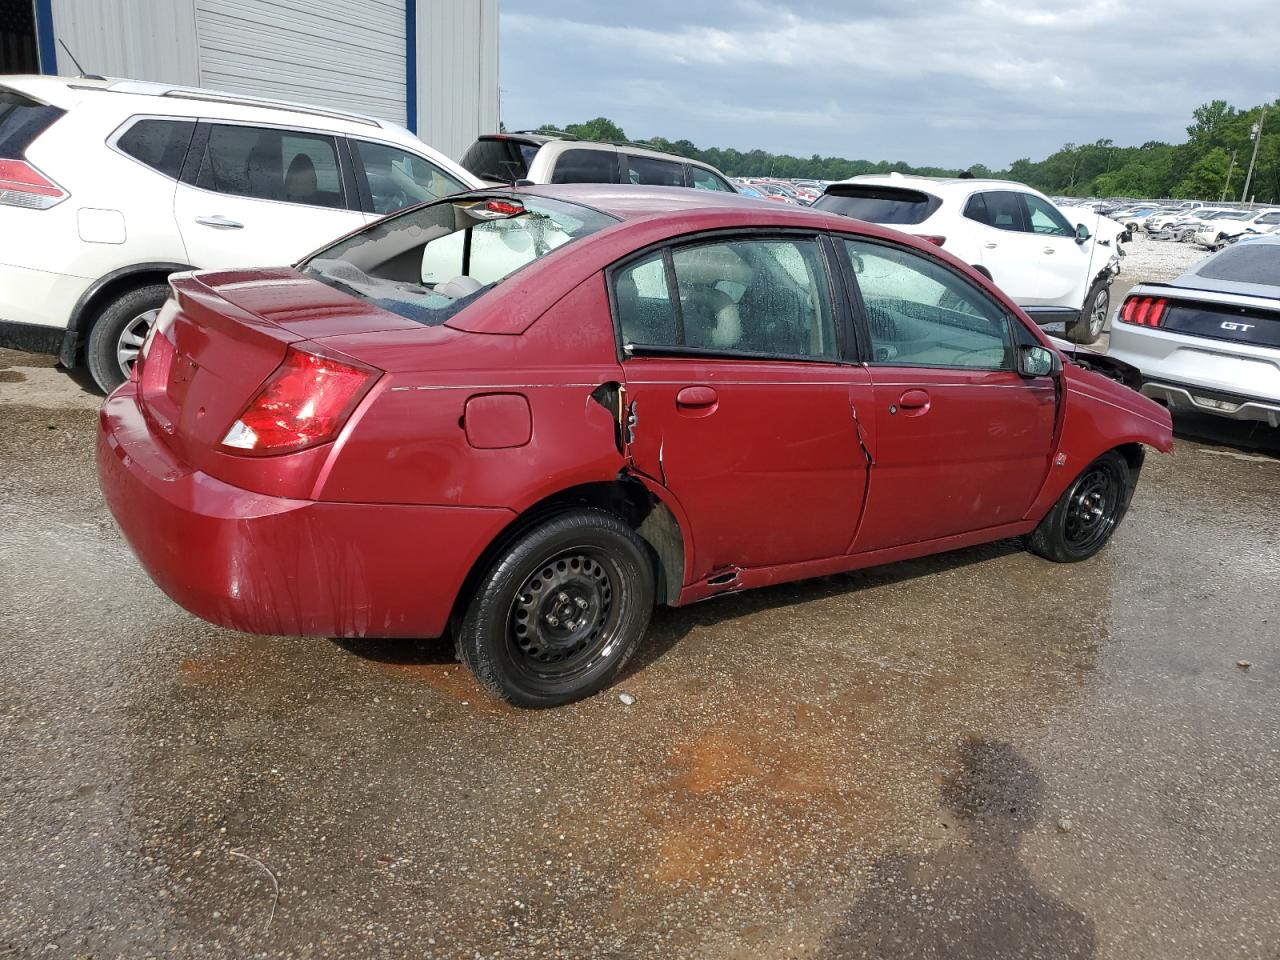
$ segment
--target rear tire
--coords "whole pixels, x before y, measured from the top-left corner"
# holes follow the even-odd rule
[[[1060,563],[1079,562],[1095,555],[1107,542],[1126,514],[1138,476],[1119,452],[1112,450],[1095,460],[1076,478],[1027,539],[1028,549],[1042,557]]]
[[[1098,281],[1091,287],[1084,300],[1079,318],[1066,325],[1066,337],[1073,342],[1086,345],[1095,343],[1100,337],[1104,330],[1110,308],[1109,278]]]
[[[646,543],[618,516],[599,509],[585,508],[558,515],[526,532],[498,557],[482,577],[455,634],[459,655],[491,695],[523,708],[557,707],[590,696],[612,683],[636,649],[648,625],[654,603],[655,571]]]
[[[170,289],[166,283],[153,283],[131,289],[107,303],[99,312],[92,326],[86,350],[86,360],[92,378],[104,392],[109,393],[128,379],[130,369],[135,361],[147,333],[170,294]]]

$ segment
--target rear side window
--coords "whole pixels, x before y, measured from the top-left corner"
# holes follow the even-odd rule
[[[815,240],[769,240],[722,241],[681,247],[643,259],[617,272],[614,281],[615,301],[624,344],[634,347],[676,347],[715,353],[741,353],[802,358],[833,359],[837,353],[830,294],[821,252]],[[677,286],[674,298],[669,294],[666,257]]]
[[[303,273],[424,325],[439,325],[516,271],[561,247],[617,222],[614,218],[583,206],[543,198],[496,195],[446,200],[393,215],[313,256],[303,267]]]
[[[371,197],[374,213],[388,214],[412,205],[463,191],[466,187],[435,165],[423,158],[396,147],[357,140],[353,141],[363,166]]]
[[[179,177],[195,126],[194,121],[144,119],[136,122],[118,139],[117,146],[121,151],[153,169],[174,179]]]
[[[627,155],[625,159],[626,165],[626,174],[623,181],[631,184],[684,187],[684,171],[683,164],[648,157]]]
[[[259,199],[338,208],[345,207],[335,144],[332,137],[279,129],[224,125],[213,125],[195,186],[216,192]]]
[[[1230,246],[1210,259],[1197,271],[1197,275],[1204,278],[1223,281],[1280,286],[1280,247],[1268,241]]]
[[[611,150],[571,149],[563,152],[557,160],[551,179],[551,183],[617,183],[618,154]]]
[[[41,104],[13,91],[0,89],[0,159],[21,159],[32,142],[44,132],[66,112],[62,109]]]
[[[531,164],[539,149],[538,145],[507,139],[494,139],[482,138],[471,146],[461,160],[462,167],[481,179],[509,183],[526,178]]]
[[[917,190],[868,186],[833,186],[813,203],[813,207],[864,221],[881,224],[912,225],[923,223],[940,207],[941,199]]]

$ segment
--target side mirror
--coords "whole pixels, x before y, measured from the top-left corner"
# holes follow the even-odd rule
[[[1018,357],[1018,372],[1022,377],[1033,378],[1049,376],[1061,370],[1061,360],[1056,353],[1042,346],[1020,346]]]
[[[1091,236],[1090,232],[1085,224],[1082,223],[1077,225],[1075,236],[1076,241],[1078,244],[1082,244],[1088,241]]]

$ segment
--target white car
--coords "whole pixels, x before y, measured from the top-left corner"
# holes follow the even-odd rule
[[[1044,195],[1018,182],[966,178],[943,179],[896,174],[857,177],[830,185],[813,207],[880,224],[935,242],[991,279],[1039,323],[1065,322],[1068,338],[1079,343],[1094,343],[1103,331],[1109,310],[1111,281],[1119,271],[1123,226],[1094,212],[1076,208],[1070,219]]]
[[[1163,225],[1149,232],[1157,238],[1172,239],[1180,241],[1190,241],[1195,234],[1209,228],[1210,224],[1220,219],[1244,218],[1245,212],[1232,208],[1199,208],[1182,214],[1165,221]]]
[[[1204,227],[1193,235],[1192,240],[1199,245],[1209,249],[1214,249],[1228,241],[1249,233],[1260,234],[1275,232],[1280,223],[1280,209],[1267,209],[1251,213],[1242,212],[1245,216],[1219,217],[1207,222]]]
[[[1196,263],[1185,274],[1167,283],[1142,283],[1132,289],[1116,313],[1107,357],[1140,370],[1140,392],[1179,410],[1191,410],[1239,420],[1257,421],[1280,428],[1280,236],[1264,236],[1230,246]]]
[[[0,76],[0,345],[56,354],[67,368],[85,362],[98,385],[108,391],[123,381],[168,293],[167,276],[195,268],[257,267],[293,263],[342,235],[398,208],[481,185],[476,178],[393,123],[356,115],[204,90],[122,80],[33,76]]]
[[[732,193],[738,192],[727,178],[715,168],[699,161],[650,149],[638,144],[589,141],[573,137],[524,132],[483,135],[462,155],[461,166],[487,184],[511,184],[518,181],[540,184],[577,183],[598,183],[682,187]]]

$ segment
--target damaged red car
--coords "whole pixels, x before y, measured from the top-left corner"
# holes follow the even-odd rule
[[[945,251],[901,234],[838,216],[691,190],[571,185],[477,191],[391,215],[291,268],[179,275],[130,379],[102,407],[97,456],[102,491],[125,536],[156,584],[185,609],[222,626],[265,634],[452,638],[459,655],[492,694],[530,708],[567,703],[610,684],[639,644],[655,604],[682,605],[738,590],[848,570],[1015,536],[1051,561],[1081,561],[1101,549],[1126,513],[1147,445],[1168,452],[1173,444],[1169,413],[1121,384],[1069,362],[1007,296]]]

